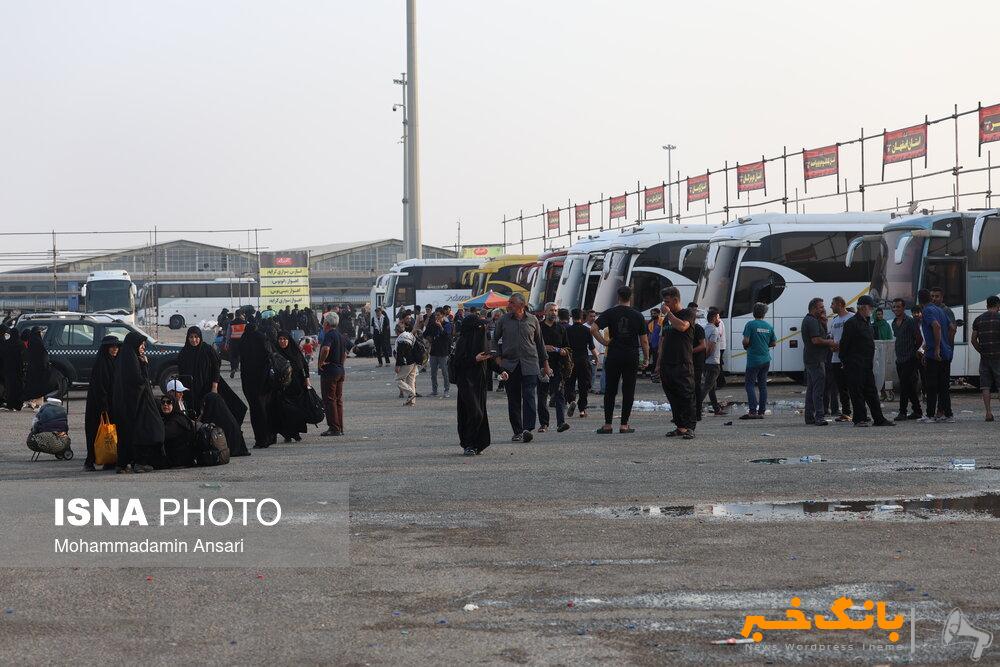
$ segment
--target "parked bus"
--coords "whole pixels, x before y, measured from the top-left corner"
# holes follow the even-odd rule
[[[222,309],[226,308],[233,312],[239,307],[247,305],[259,307],[259,285],[253,278],[218,278],[220,279],[195,281],[185,280],[149,282],[139,292],[138,320],[145,326],[165,325],[175,330],[206,320],[215,320]]]
[[[370,291],[369,300],[372,312],[377,308],[384,306],[387,288],[390,278],[390,274],[382,274],[377,278]]]
[[[136,300],[136,287],[127,271],[123,270],[92,271],[80,291],[81,296],[84,301],[84,312],[108,314],[131,324],[135,324]]]
[[[692,300],[705,255],[705,244],[719,227],[715,225],[652,223],[623,230],[613,242],[603,261],[603,269],[594,300],[594,310],[601,312],[617,304],[617,289],[628,284],[633,290],[633,306],[648,316],[651,309],[661,303],[660,290],[671,286],[678,287],[685,305]]]
[[[486,293],[491,290],[498,294],[509,296],[516,293],[527,299],[530,291],[530,284],[522,280],[523,273],[521,270],[525,265],[532,264],[537,260],[537,256],[531,255],[504,255],[484,262],[480,267],[468,270],[463,276],[463,285],[471,287],[473,297]]]
[[[427,303],[435,307],[450,305],[454,310],[460,307],[462,303],[472,297],[472,289],[462,284],[463,273],[471,269],[477,269],[483,264],[483,260],[475,259],[410,259],[393,265],[387,282],[384,307],[392,319],[402,309],[422,309]]]
[[[613,240],[618,239],[620,230],[608,230],[581,238],[568,248],[560,278],[553,301],[560,307],[571,310],[575,308],[590,309],[593,305],[603,267],[605,253],[611,248]]]
[[[540,314],[546,302],[554,301],[568,249],[559,249],[545,253],[538,257],[534,267],[528,273],[528,277],[531,287],[528,298],[528,307],[531,312]]]
[[[881,240],[881,251],[872,281],[871,295],[887,305],[895,298],[903,298],[908,307],[915,303],[918,289],[940,287],[943,291],[944,304],[954,311],[957,326],[951,376],[978,381],[979,355],[970,343],[972,322],[985,311],[987,296],[1000,294],[1000,209],[977,211],[910,216],[890,223],[884,228]]]
[[[869,291],[878,252],[876,244],[863,242],[877,237],[892,219],[891,214],[846,213],[838,214],[771,214],[765,213],[727,221],[710,239],[704,266],[693,298],[703,308],[714,306],[720,310],[728,337],[725,361],[726,372],[743,373],[746,366],[746,354],[742,347],[742,331],[752,318],[752,307],[757,301],[770,305],[766,317],[774,328],[779,343],[772,351],[771,372],[781,372],[799,380],[804,370],[799,328],[811,297],[821,297],[828,307],[834,296],[843,296],[849,305]],[[851,266],[846,261],[849,247],[853,254]]]

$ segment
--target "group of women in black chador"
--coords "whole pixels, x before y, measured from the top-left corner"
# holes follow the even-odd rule
[[[3,381],[3,407],[8,410],[20,411],[25,405],[36,409],[44,401],[44,397],[55,388],[49,363],[48,354],[42,339],[42,330],[36,326],[19,333],[17,329],[6,322],[0,325],[0,375]]]

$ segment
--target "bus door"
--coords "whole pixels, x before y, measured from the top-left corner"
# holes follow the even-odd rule
[[[952,374],[964,375],[968,356],[967,333],[971,326],[966,309],[966,267],[964,258],[948,258],[926,257],[921,282],[921,288],[940,287],[943,291],[943,301],[953,312],[958,326],[955,336],[954,356],[952,364]]]
[[[753,305],[759,302],[769,305],[765,320],[771,324],[777,337],[781,339],[781,333],[775,319],[775,309],[771,305],[785,289],[785,281],[779,274],[764,266],[759,266],[752,262],[742,262],[739,266],[733,297],[730,321],[731,329],[728,333],[730,339],[729,356],[732,362],[727,372],[743,372],[746,368],[746,353],[742,348],[743,333],[747,324],[753,320]],[[781,369],[780,345],[772,349],[771,370]]]

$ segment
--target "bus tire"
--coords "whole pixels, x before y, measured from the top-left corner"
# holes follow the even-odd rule
[[[162,369],[159,374],[157,382],[162,392],[165,394],[167,383],[178,375],[179,369],[177,365],[171,364]]]
[[[175,314],[169,318],[169,328],[172,330],[179,330],[185,326],[185,321],[183,316]]]

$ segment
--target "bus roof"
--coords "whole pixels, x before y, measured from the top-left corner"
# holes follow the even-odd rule
[[[979,210],[952,212],[945,212],[933,214],[921,214],[899,217],[886,225],[885,231],[892,231],[900,229],[930,229],[937,221],[960,218],[976,218],[985,214],[997,214],[1000,209],[983,209]]]
[[[483,259],[465,258],[450,258],[446,259],[408,259],[394,264],[389,273],[395,273],[401,270],[421,266],[473,266],[477,267],[483,264]]]
[[[598,233],[590,234],[579,239],[567,249],[567,254],[586,254],[608,249],[611,247],[613,240],[619,236],[621,230],[607,230]]]
[[[202,280],[156,280],[147,282],[146,285],[157,284],[157,285],[172,284],[217,284],[221,283],[228,284],[237,283],[250,284],[258,282],[253,278],[245,277],[233,278],[218,278]]]
[[[689,239],[694,241],[707,240],[721,227],[717,225],[696,224],[652,223],[638,226],[621,231],[617,238],[612,241],[611,249],[640,248],[648,248],[658,243],[668,241],[672,236],[679,240]]]
[[[727,222],[711,236],[711,242],[720,242],[730,240],[742,240],[759,239],[781,231],[796,231],[832,229],[862,231],[872,233],[880,233],[894,218],[892,213],[850,213],[828,214],[791,214],[763,213],[739,218]]]
[[[131,280],[129,273],[124,270],[100,270],[89,272],[87,280],[89,281],[106,280]]]
[[[481,266],[480,270],[485,271],[494,270],[505,267],[515,265],[522,265],[530,263],[534,263],[538,259],[538,255],[501,255],[501,256],[486,260]]]

